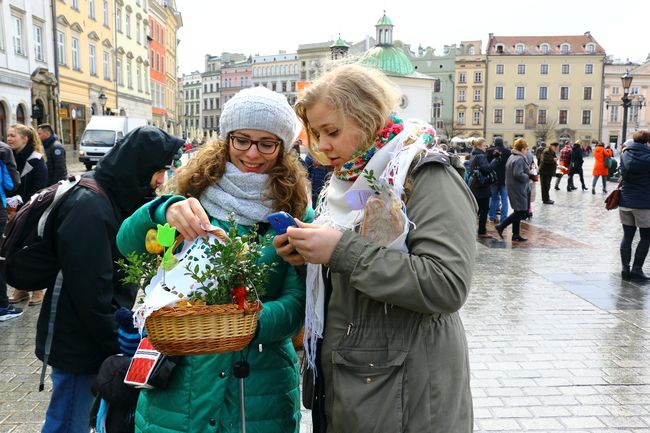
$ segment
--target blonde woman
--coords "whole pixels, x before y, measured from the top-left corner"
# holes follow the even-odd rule
[[[394,112],[398,99],[394,88],[380,72],[354,65],[336,68],[312,84],[296,105],[296,110],[307,130],[310,153],[335,169],[332,178],[322,193],[317,224],[300,224],[275,240],[279,254],[293,265],[308,262],[306,332],[307,337],[306,357],[316,374],[315,391],[311,400],[314,431],[331,433],[385,431],[426,431],[468,433],[472,431],[473,415],[469,379],[468,352],[464,329],[458,312],[468,295],[474,260],[476,203],[463,178],[450,164],[449,154],[428,147],[427,141],[436,133],[417,123],[403,120]],[[380,218],[354,204],[357,188],[368,189],[366,176],[372,169],[375,176],[404,186],[404,194],[398,196],[406,206],[405,216],[414,224],[402,231],[403,239],[385,246],[359,233],[360,221]]]
[[[16,192],[21,198],[23,203],[27,203],[32,195],[41,189],[48,186],[48,170],[45,162],[44,151],[42,144],[36,131],[32,127],[21,124],[14,124],[8,129],[7,142],[12,149],[16,160],[17,169],[21,177],[20,186]],[[40,290],[31,292],[31,300],[29,292],[22,290],[15,289],[10,301],[12,304],[27,301],[29,306],[40,305],[43,301],[45,290]]]
[[[513,150],[506,164],[506,184],[508,191],[509,200],[513,211],[506,219],[496,226],[499,235],[503,240],[503,232],[505,228],[512,224],[512,241],[519,242],[528,241],[520,235],[520,222],[528,217],[529,203],[528,195],[529,193],[529,181],[535,177],[530,172],[529,164],[526,155],[528,144],[522,137],[515,141]]]

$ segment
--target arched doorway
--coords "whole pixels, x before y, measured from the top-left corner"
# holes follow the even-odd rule
[[[41,99],[37,99],[34,104],[32,108],[32,117],[35,121],[37,125],[44,123],[45,114],[45,110],[43,101]]]
[[[25,121],[25,111],[22,104],[19,104],[16,110],[16,122],[20,124],[26,124]]]
[[[5,142],[6,138],[6,133],[7,123],[6,125],[7,120],[6,115],[5,104],[2,102],[0,102],[0,140]]]

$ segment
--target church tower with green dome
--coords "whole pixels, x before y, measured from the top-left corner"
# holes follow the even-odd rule
[[[394,24],[384,11],[383,16],[376,22],[376,45],[360,56],[357,63],[371,68],[380,69],[401,92],[400,110],[405,117],[414,117],[428,122],[432,122],[432,103],[434,79],[427,75],[417,72],[413,64],[403,51],[393,45],[393,32]]]

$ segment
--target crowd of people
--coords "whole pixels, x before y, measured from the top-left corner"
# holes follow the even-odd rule
[[[484,138],[477,138],[465,166],[437,145],[435,130],[422,121],[402,119],[397,111],[400,96],[382,73],[357,65],[343,65],[325,74],[306,89],[293,108],[283,96],[260,86],[240,91],[222,107],[220,137],[199,147],[185,165],[166,178],[185,143],[152,126],[137,128],[121,139],[92,172],[84,174],[97,188],[78,188],[66,197],[49,222],[60,269],[54,291],[16,290],[8,300],[5,281],[0,278],[0,313],[7,319],[23,314],[13,303],[42,304],[37,326],[36,356],[51,367],[52,393],[42,432],[87,432],[95,396],[91,391],[103,361],[115,353],[133,354],[132,344],[113,315],[119,307],[133,308],[137,292],[122,281],[117,260],[144,249],[147,230],[167,223],[175,227],[187,243],[207,235],[209,226],[249,233],[256,227],[271,240],[259,259],[272,265],[254,338],[244,351],[178,358],[164,388],[142,389],[130,413],[118,421],[135,432],[241,431],[240,397],[245,400],[247,427],[256,432],[299,432],[301,402],[312,411],[313,432],[422,431],[467,433],[474,429],[467,340],[459,313],[469,294],[476,251],[476,218],[479,237],[487,236],[487,223],[493,224],[500,238],[512,226],[512,242],[524,242],[520,222],[532,216],[536,182],[541,184],[541,203],[551,206],[550,189],[554,176],[558,190],[562,176],[569,175],[567,190],[574,191],[573,177],[577,175],[585,191],[582,146],[551,143],[534,155],[525,139],[517,139],[511,149],[498,137],[490,147]],[[0,182],[3,189],[0,228],[7,222],[6,198],[17,196],[26,204],[33,193],[66,177],[65,152],[48,124],[37,129],[15,124],[9,129],[8,146],[0,144]],[[650,133],[636,133],[621,157],[622,278],[647,281],[642,269],[650,244]],[[614,153],[598,142],[594,149],[593,194],[600,177],[604,194]],[[293,216],[296,224],[280,234],[268,225],[267,216],[280,210]],[[250,367],[244,399],[234,367],[244,356]],[[302,374],[292,339],[304,326],[304,370]],[[294,147],[300,127],[304,128],[309,154],[304,162]],[[632,265],[632,241],[638,228],[641,236]],[[386,207],[369,206],[381,197],[392,202]],[[115,431],[110,424],[94,425],[100,433]]]

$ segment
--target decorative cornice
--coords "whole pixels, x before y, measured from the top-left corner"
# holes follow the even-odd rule
[[[133,10],[131,6],[127,4],[125,8],[125,9],[128,13],[132,13],[133,11]]]
[[[88,38],[95,41],[100,41],[100,39],[96,32],[94,31],[92,31],[88,34]]]
[[[117,54],[119,55],[123,55],[125,54],[125,50],[121,47],[118,47],[116,51]]]
[[[134,57],[131,51],[129,51],[126,55],[127,59],[133,59]]]
[[[110,41],[109,39],[105,39],[102,41],[102,45],[108,48],[113,48],[113,46]]]
[[[83,29],[79,23],[76,22],[71,25],[70,26],[71,30],[72,30],[79,33],[83,33]]]
[[[70,24],[66,17],[63,15],[59,15],[57,18],[57,24],[66,27],[70,26]]]

